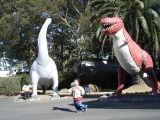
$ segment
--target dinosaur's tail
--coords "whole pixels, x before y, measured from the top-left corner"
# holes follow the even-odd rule
[[[49,57],[47,43],[46,32],[47,34],[47,29],[52,20],[51,18],[47,18],[40,31],[38,39],[38,58],[42,60],[47,60]]]

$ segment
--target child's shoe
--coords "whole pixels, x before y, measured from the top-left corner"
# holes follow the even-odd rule
[[[86,112],[88,107],[88,105],[85,105],[84,111],[82,112]]]
[[[81,110],[77,110],[77,113],[81,113],[82,111]]]

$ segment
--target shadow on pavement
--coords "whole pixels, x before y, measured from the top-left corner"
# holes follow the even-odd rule
[[[65,108],[53,107],[52,111],[53,110],[58,110],[68,112],[76,112],[69,109]]]
[[[88,109],[160,109],[160,103],[154,103],[156,102],[152,103],[153,102],[146,103],[148,102],[144,103],[116,103],[102,102],[95,100],[90,100],[92,101],[87,101],[86,103],[85,101],[82,103],[88,105]],[[72,106],[74,105],[72,104],[68,104]]]

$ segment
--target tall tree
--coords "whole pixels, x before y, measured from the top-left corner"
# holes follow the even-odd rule
[[[72,69],[74,61],[84,58],[89,55],[91,51],[88,46],[90,46],[91,41],[88,36],[90,35],[89,22],[89,17],[90,13],[85,11],[85,9],[88,3],[86,0],[42,0],[37,2],[37,0],[17,0],[9,1],[2,0],[0,8],[0,25],[1,29],[0,34],[0,40],[6,42],[5,48],[7,52],[7,56],[12,59],[25,60],[28,64],[30,66],[35,58],[37,53],[37,40],[40,29],[44,21],[48,16],[53,18],[52,26],[49,27],[47,36],[48,38],[48,42],[49,50],[51,57],[56,60],[59,69],[62,70]],[[81,54],[83,51],[83,57]]]
[[[160,36],[159,32],[160,28],[160,8],[159,10],[160,5],[160,1],[152,0],[94,0],[90,3],[89,7],[91,8],[93,14],[91,18],[92,21],[96,22],[100,20],[102,18],[107,16],[111,17],[114,16],[118,16],[123,19],[125,26],[127,30],[135,41],[144,49],[145,49],[149,46],[153,46],[151,47],[154,48],[147,51],[153,54],[154,57],[155,53],[160,53]],[[98,36],[102,36],[102,33],[97,30],[97,32]],[[103,41],[105,41],[107,39],[103,37],[104,38]]]

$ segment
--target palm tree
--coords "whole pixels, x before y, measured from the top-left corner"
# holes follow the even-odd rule
[[[160,52],[160,8],[159,10],[160,5],[160,1],[152,0],[93,0],[89,5],[90,10],[91,8],[92,13],[91,22],[92,20],[94,24],[102,18],[107,16],[111,17],[112,16],[118,16],[122,19],[123,19],[125,26],[127,30],[134,40],[144,49],[149,48],[153,48],[147,51],[152,53],[152,54]],[[107,38],[102,37],[102,32],[101,34],[100,29],[98,29],[97,32],[97,36],[103,38],[105,38],[102,41],[103,44],[106,39]]]

